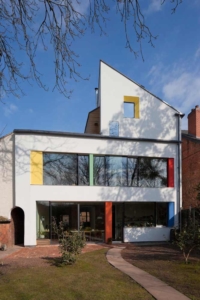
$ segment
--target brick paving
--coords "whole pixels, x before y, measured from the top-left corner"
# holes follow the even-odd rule
[[[17,246],[9,248],[8,249],[7,251],[0,251],[0,260],[2,259],[11,260],[15,260],[21,258],[38,258],[49,257],[51,258],[60,256],[58,245],[44,245],[46,246],[26,247],[21,247]],[[82,251],[82,253],[84,253],[93,251],[105,248],[108,245],[100,244],[87,244]]]

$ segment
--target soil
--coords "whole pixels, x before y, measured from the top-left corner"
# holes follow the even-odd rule
[[[194,300],[200,300],[200,253],[197,249],[196,253],[192,252],[189,258],[189,263],[185,265],[185,261],[181,251],[173,245],[169,244],[161,245],[139,245],[127,244],[127,248],[122,251],[122,256],[125,260],[139,268],[149,273],[178,290],[183,294],[190,298]]]
[[[171,244],[167,243],[168,244],[159,244],[151,245],[153,244],[145,245],[127,243],[125,249],[121,252],[122,256],[124,259],[132,264],[145,264],[149,261],[178,261],[176,260],[185,262],[184,261],[183,255],[181,251],[175,246]],[[200,260],[200,255],[199,251],[195,252],[194,250],[192,254],[190,257],[190,261],[197,262]]]
[[[51,245],[49,246],[43,246],[29,247],[25,248],[23,247],[19,250],[9,255],[2,260],[0,262],[0,273],[4,273],[8,272],[14,268],[21,267],[25,267],[23,268],[29,267],[46,266],[44,267],[51,266],[51,262],[60,257],[60,253],[59,250],[58,245]],[[106,247],[107,247],[107,245],[95,244],[87,244],[82,251],[82,253],[85,253],[102,249]]]

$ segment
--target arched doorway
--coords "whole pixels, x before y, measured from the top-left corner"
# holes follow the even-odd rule
[[[14,232],[14,243],[15,245],[24,244],[24,212],[20,207],[16,207],[12,210],[11,214],[13,222]]]

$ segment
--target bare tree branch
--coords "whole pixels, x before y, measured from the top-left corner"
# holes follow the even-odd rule
[[[69,97],[71,92],[67,88],[67,84],[70,77],[76,81],[82,77],[78,70],[80,66],[78,59],[78,54],[74,51],[73,44],[76,39],[82,37],[89,27],[93,32],[97,26],[101,34],[106,34],[105,27],[111,7],[110,2],[105,0],[88,0],[89,6],[83,13],[81,9],[86,2],[79,0],[0,0],[0,81],[1,90],[6,94],[12,94],[18,97],[24,93],[20,86],[25,79],[30,83],[34,80],[38,85],[46,90],[48,89],[42,78],[42,73],[36,61],[36,55],[40,46],[46,51],[50,49],[53,50],[54,58],[53,62],[54,66],[55,80],[53,89],[57,89],[67,97]],[[152,34],[148,25],[145,21],[144,14],[142,13],[140,0],[113,0],[114,3],[124,25],[126,43],[126,47],[137,56],[141,54],[143,59],[142,46],[143,40],[147,40],[152,47],[156,36]],[[128,29],[130,24],[132,24],[132,29],[131,36],[134,34],[139,45],[139,51],[136,50],[135,44],[131,42],[130,35]],[[168,0],[173,4],[172,13],[174,13],[182,0]],[[165,4],[166,0],[161,0],[161,4]]]

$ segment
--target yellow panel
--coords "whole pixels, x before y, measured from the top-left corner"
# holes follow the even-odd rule
[[[135,118],[139,118],[139,97],[131,96],[124,96],[124,102],[130,102],[135,104],[134,107],[134,112]]]
[[[44,184],[43,183],[43,153],[41,152],[31,151],[30,161],[31,179],[31,184],[40,185]]]

